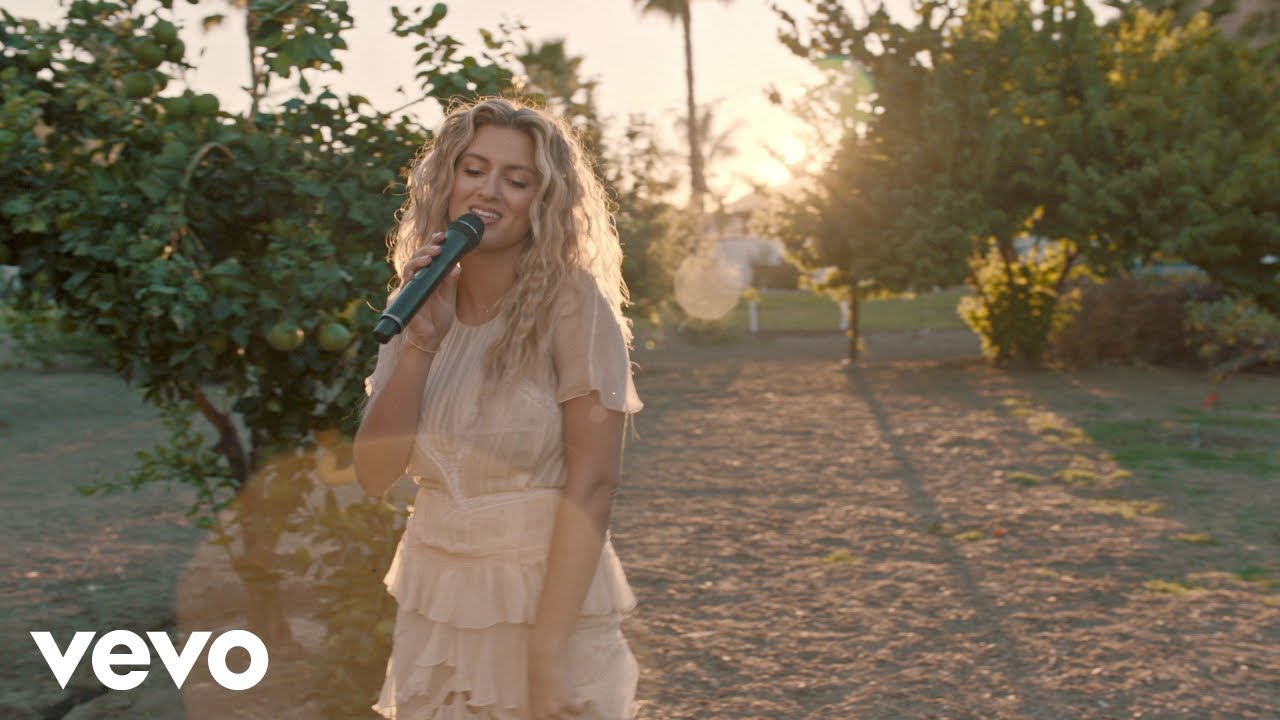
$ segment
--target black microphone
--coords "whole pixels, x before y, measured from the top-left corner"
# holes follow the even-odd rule
[[[480,217],[473,213],[466,213],[448,225],[441,247],[441,253],[435,257],[429,265],[419,270],[404,285],[400,293],[381,316],[372,333],[379,343],[384,344],[402,331],[412,317],[421,307],[429,296],[463,256],[478,245],[484,232],[484,224]]]

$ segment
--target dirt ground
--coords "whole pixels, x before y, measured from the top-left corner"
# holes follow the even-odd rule
[[[1280,476],[1237,468],[1160,472],[1126,465],[1082,429],[1101,419],[1160,420],[1200,406],[1209,383],[1199,374],[1151,368],[1110,368],[1079,373],[997,371],[984,366],[967,332],[871,334],[865,361],[846,368],[839,335],[774,336],[716,346],[667,341],[636,350],[637,383],[646,407],[628,444],[624,483],[614,515],[613,540],[640,603],[625,627],[641,666],[642,718],[815,718],[1280,718],[1280,583],[1280,572]],[[123,469],[161,433],[153,414],[116,381],[100,374],[0,374],[0,530],[4,660],[0,668],[0,718],[192,718],[167,677],[151,678],[136,692],[104,693],[80,673],[66,692],[58,688],[26,632],[166,628],[180,624],[182,597],[214,595],[230,577],[181,513],[189,499],[159,487],[115,498],[80,498],[73,488],[89,474]],[[1280,377],[1246,376],[1222,386],[1220,405],[1280,419]],[[225,717],[315,717],[297,706],[253,713],[226,711]],[[300,639],[322,642],[304,616],[297,618]]]

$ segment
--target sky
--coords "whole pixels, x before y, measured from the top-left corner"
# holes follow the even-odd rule
[[[629,113],[646,112],[665,130],[673,150],[685,148],[674,127],[685,106],[683,53],[680,26],[659,15],[640,15],[633,0],[453,0],[441,29],[475,48],[481,44],[475,29],[517,20],[528,26],[522,36],[534,41],[565,38],[568,52],[584,57],[583,75],[599,79],[598,106],[619,128]],[[715,103],[718,127],[736,127],[733,137],[737,155],[713,171],[710,182],[730,199],[749,190],[747,179],[774,185],[786,181],[788,173],[775,154],[795,162],[803,159],[805,148],[800,124],[783,109],[769,105],[764,92],[772,84],[788,99],[821,79],[819,71],[784,48],[775,37],[780,25],[767,0],[737,0],[731,3],[703,0],[693,3],[695,86],[699,103]],[[356,28],[346,35],[350,50],[340,56],[346,72],[312,84],[330,84],[337,92],[359,92],[381,109],[393,109],[413,98],[397,93],[397,87],[414,88],[412,43],[390,33],[392,0],[349,0]],[[221,0],[204,0],[195,7],[179,0],[173,6],[191,57],[198,68],[187,75],[187,84],[197,92],[216,92],[227,109],[242,109],[248,105],[246,86],[248,75],[242,15],[227,10],[228,22],[207,34],[199,30],[199,17],[228,8]],[[55,0],[0,0],[0,7],[17,16],[53,21],[64,11]],[[424,123],[434,125],[439,115],[432,105],[418,105]],[[778,5],[804,16],[800,0],[774,0]],[[407,9],[429,2],[401,0],[398,4]],[[182,83],[172,83],[166,95],[182,89]],[[905,5],[904,0],[891,0],[890,7]]]

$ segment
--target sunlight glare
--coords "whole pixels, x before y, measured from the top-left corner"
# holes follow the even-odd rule
[[[688,256],[677,270],[674,280],[676,300],[689,316],[704,320],[715,320],[729,313],[737,304],[747,285],[746,279],[738,268],[713,251]]]
[[[806,157],[806,146],[798,137],[780,132],[769,144],[770,149],[755,163],[750,174],[765,185],[776,187],[788,183],[793,177],[793,169]]]

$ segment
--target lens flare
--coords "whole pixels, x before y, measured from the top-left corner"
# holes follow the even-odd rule
[[[704,320],[720,319],[735,307],[747,285],[745,274],[741,268],[715,253],[700,253],[686,258],[677,270],[674,280],[676,300],[688,316]]]

